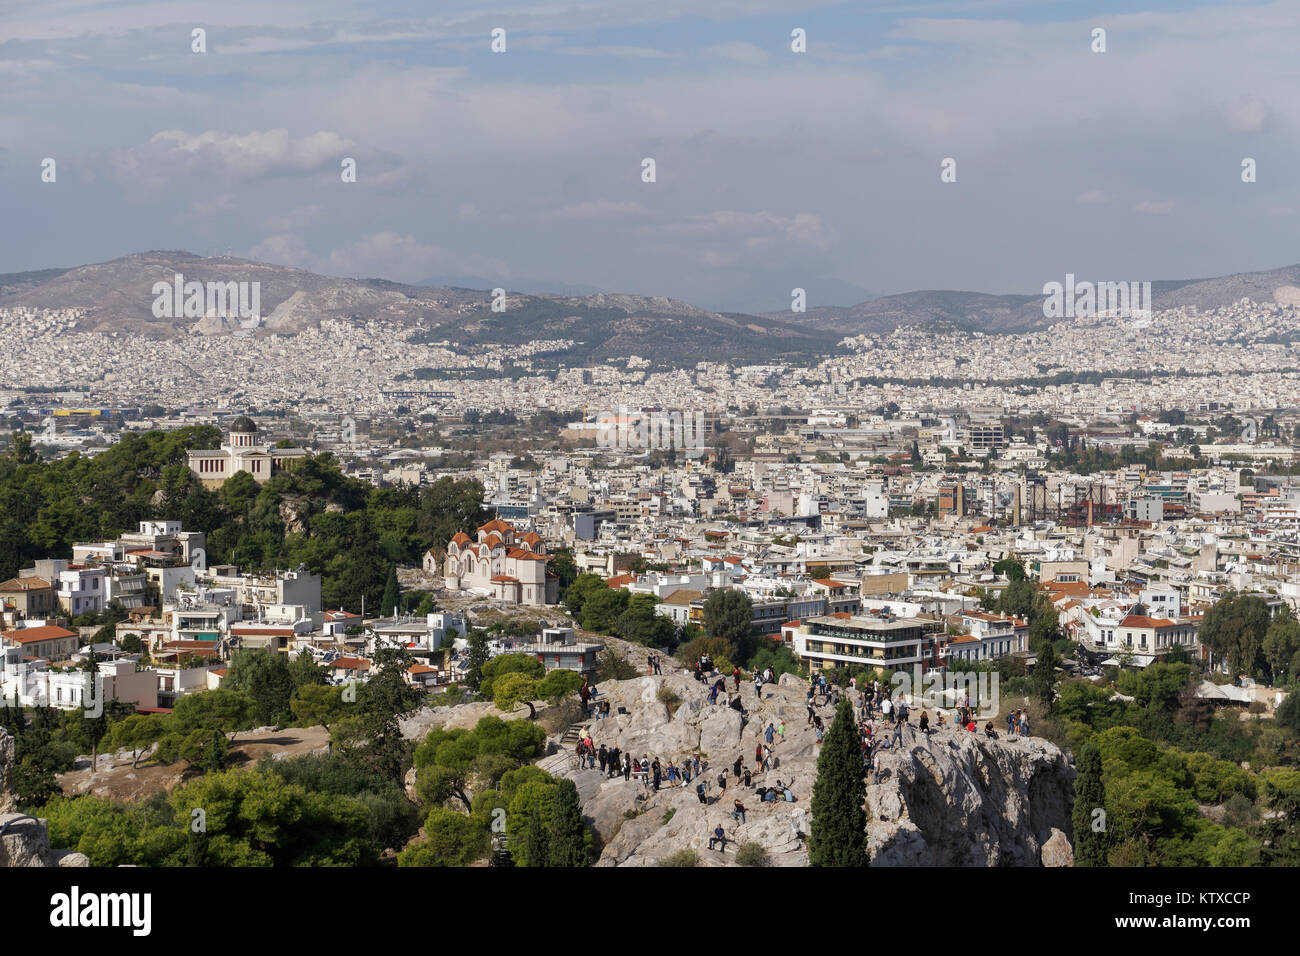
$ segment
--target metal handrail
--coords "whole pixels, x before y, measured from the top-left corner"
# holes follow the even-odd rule
[[[0,837],[3,836],[12,824],[22,822],[30,822],[39,824],[40,820],[34,816],[24,814],[17,815],[6,821],[0,828]]]

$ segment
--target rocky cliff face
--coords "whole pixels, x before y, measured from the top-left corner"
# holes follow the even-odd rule
[[[0,813],[6,813],[15,810],[15,805],[12,790],[12,773],[14,762],[14,750],[15,744],[13,736],[4,728],[0,726]]]
[[[1058,865],[1070,824],[1074,771],[1059,748],[1041,739],[1012,737],[990,740],[981,734],[950,728],[927,736],[905,731],[904,747],[882,754],[868,786],[868,844],[874,866],[1021,866]],[[1044,860],[1044,849],[1052,840],[1052,847]]]
[[[595,744],[677,763],[697,753],[708,762],[710,804],[700,804],[692,783],[653,791],[635,780],[608,779],[597,770],[580,769],[572,752],[565,749],[538,762],[547,772],[575,780],[585,813],[603,843],[599,866],[654,865],[681,849],[695,850],[703,865],[734,865],[737,845],[753,842],[764,846],[771,866],[807,866],[806,834],[817,825],[809,813],[818,746],[804,706],[807,683],[788,674],[758,701],[750,684],[742,682],[740,696],[749,716],[707,701],[707,688],[681,672],[599,685],[616,716],[588,723]],[[1068,830],[1074,771],[1058,747],[1035,738],[990,740],[960,730],[945,730],[928,738],[909,732],[903,746],[884,756],[868,785],[868,840],[874,866],[960,865],[975,866],[1069,865]],[[753,777],[753,786],[773,786],[778,778],[792,788],[796,802],[763,803],[735,780],[731,770],[737,756],[753,771],[755,747],[769,723],[786,728],[773,747],[778,765]],[[726,852],[708,850],[708,838],[720,822],[730,841]],[[733,819],[731,812],[738,797],[747,809],[744,824]],[[718,791],[717,776],[726,767],[728,780],[725,796]],[[820,706],[818,713],[828,722],[833,710]]]

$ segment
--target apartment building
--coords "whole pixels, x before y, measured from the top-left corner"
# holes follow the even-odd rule
[[[844,613],[810,618],[793,628],[792,643],[795,654],[814,672],[841,667],[863,666],[875,668],[878,672],[920,666],[923,671],[939,664],[938,648],[944,637],[931,622],[911,618],[897,619],[891,616],[854,616]]]

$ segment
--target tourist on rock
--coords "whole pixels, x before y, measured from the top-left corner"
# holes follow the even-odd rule
[[[712,835],[709,840],[709,850],[713,850],[716,844],[721,844],[720,852],[725,853],[727,839],[724,828],[720,824],[715,827]]]
[[[734,808],[732,812],[732,817],[740,823],[743,824],[746,822],[745,815],[746,810],[742,802],[738,799],[736,799],[733,804]]]
[[[928,712],[923,710],[919,719],[919,725],[920,731],[928,737],[930,734],[929,719]]]

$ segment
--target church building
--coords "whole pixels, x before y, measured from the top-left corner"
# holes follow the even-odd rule
[[[476,529],[477,542],[461,531],[449,541],[443,565],[444,588],[477,592],[511,604],[533,606],[558,604],[558,577],[547,572],[545,546],[540,536],[532,531],[521,534],[509,523],[496,519]],[[436,571],[437,561],[431,551],[425,554],[425,570]]]

